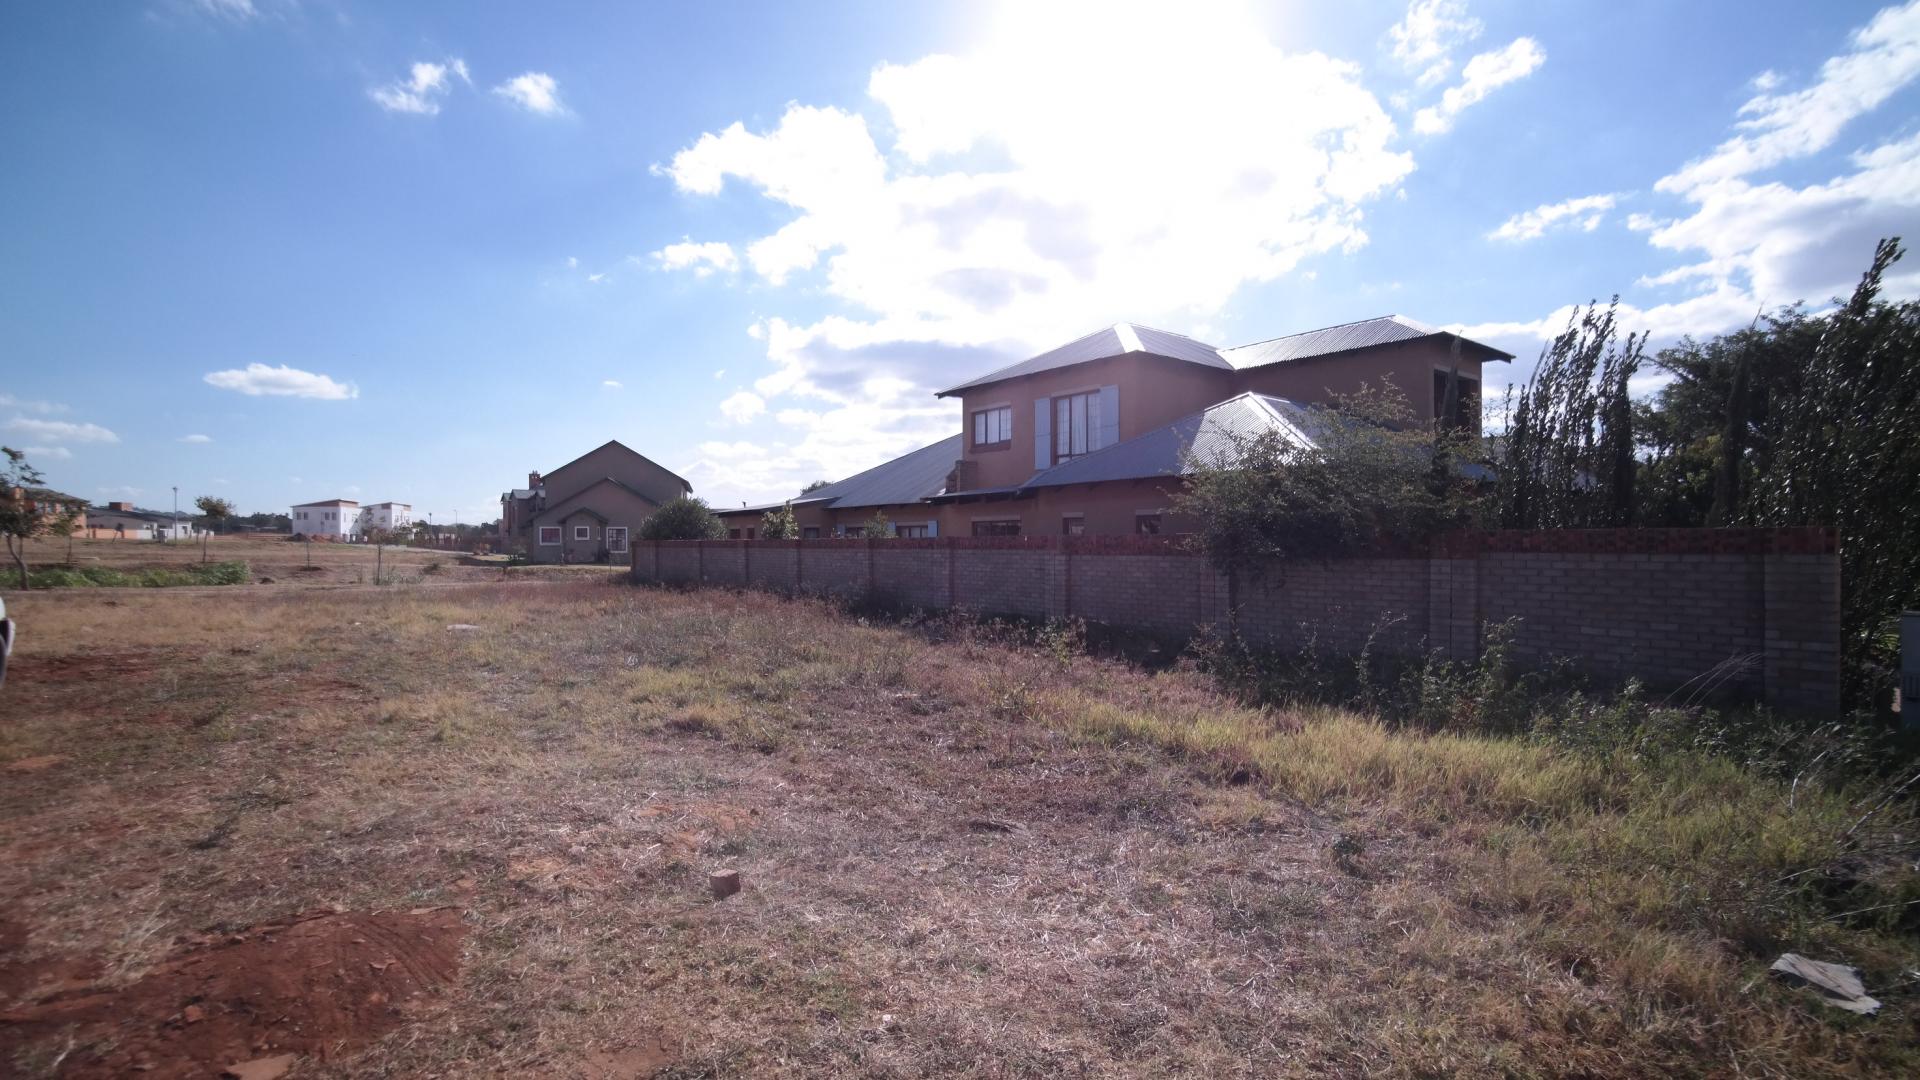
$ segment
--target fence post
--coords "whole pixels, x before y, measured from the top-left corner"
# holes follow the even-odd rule
[[[947,537],[945,542],[947,589],[947,609],[952,610],[958,608],[956,584],[957,538]]]

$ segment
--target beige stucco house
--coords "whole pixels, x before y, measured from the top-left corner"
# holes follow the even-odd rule
[[[962,432],[791,501],[803,536],[851,535],[880,512],[900,536],[1106,535],[1187,531],[1169,508],[1195,453],[1202,455],[1229,434],[1276,430],[1291,438],[1312,439],[1313,407],[1385,381],[1402,393],[1416,415],[1438,420],[1451,407],[1451,422],[1479,429],[1482,364],[1513,359],[1503,351],[1396,314],[1226,348],[1174,333],[1124,322],[938,392],[961,403]],[[718,511],[733,535],[749,539],[767,506]]]
[[[501,550],[524,553],[531,561],[551,563],[623,562],[639,526],[662,504],[692,492],[690,483],[614,439],[548,473],[530,472],[527,487],[503,493],[499,540]]]

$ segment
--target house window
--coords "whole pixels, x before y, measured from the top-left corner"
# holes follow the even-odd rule
[[[748,527],[746,531],[745,539],[750,540],[756,539],[756,527]]]
[[[1102,421],[1099,392],[1089,392],[1054,398],[1054,436],[1056,461],[1066,461],[1099,448],[1098,433]]]
[[[604,533],[607,547],[610,552],[625,552],[628,547],[628,527],[620,527],[608,526]]]
[[[574,527],[573,539],[576,541],[587,541],[591,539],[591,526],[580,525]]]
[[[803,539],[816,539],[820,538],[821,534],[820,528],[816,526],[804,526],[801,535]]]
[[[972,535],[978,537],[1001,536],[1019,536],[1021,532],[1021,523],[1018,519],[1008,520],[976,521],[972,522]]]
[[[1012,410],[1010,406],[1000,406],[979,411],[972,414],[973,448],[978,449],[1003,449],[1011,444]]]
[[[728,529],[728,538],[734,540],[741,539],[741,530],[737,528]]]
[[[558,526],[541,526],[538,531],[538,543],[543,546],[556,546],[562,543],[562,529]]]
[[[895,536],[903,538],[926,538],[928,534],[928,526],[924,524],[918,524],[910,525],[902,524],[895,526]]]
[[[1062,522],[1061,534],[1067,536],[1079,536],[1085,534],[1085,519],[1083,515],[1073,515],[1063,517]]]
[[[1135,515],[1135,533],[1141,535],[1158,535],[1161,530],[1161,515],[1156,513],[1141,513]]]
[[[1480,423],[1479,380],[1463,376],[1457,378],[1457,397],[1450,415],[1447,408],[1447,394],[1450,372],[1435,370],[1433,380],[1433,416],[1436,421],[1445,423],[1449,426],[1478,432]]]

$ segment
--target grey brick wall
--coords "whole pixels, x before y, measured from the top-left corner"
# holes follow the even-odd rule
[[[1321,648],[1350,653],[1369,641],[1382,653],[1438,652],[1462,661],[1480,655],[1490,624],[1512,623],[1511,654],[1525,665],[1562,661],[1604,678],[1636,677],[1656,687],[1676,687],[1715,671],[1727,687],[1789,707],[1832,711],[1839,702],[1840,565],[1834,536],[1827,530],[1606,530],[1602,531],[1477,534],[1439,542],[1430,555],[1286,564],[1258,580],[1226,581],[1202,559],[1158,538],[733,541],[636,544],[631,568],[634,580],[729,585],[890,598],[915,606],[1045,618],[1077,617],[1179,637],[1223,623],[1233,609],[1242,634],[1276,648],[1298,647],[1311,639]]]

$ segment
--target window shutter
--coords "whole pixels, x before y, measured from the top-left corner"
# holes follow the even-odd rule
[[[1119,424],[1118,389],[1117,385],[1107,385],[1100,388],[1100,418],[1097,447],[1091,445],[1088,449],[1104,448],[1119,442],[1118,428]]]
[[[1035,400],[1034,451],[1034,466],[1036,470],[1046,469],[1052,464],[1051,449],[1051,415],[1052,403],[1051,399],[1042,397]]]

